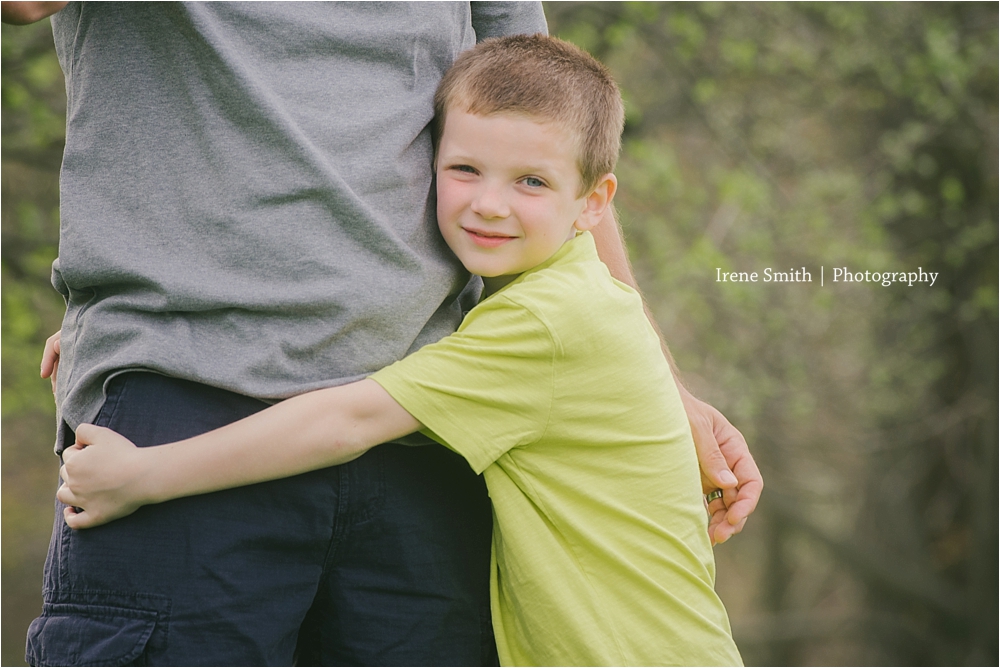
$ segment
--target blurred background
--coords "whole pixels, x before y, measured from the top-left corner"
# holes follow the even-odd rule
[[[553,3],[546,6],[551,32],[586,48],[611,67],[621,84],[629,111],[617,201],[636,273],[691,389],[724,412],[745,434],[767,482],[762,504],[741,535],[716,549],[719,587],[747,665],[998,665],[998,488],[998,266],[998,5],[994,3],[735,3]],[[58,175],[64,131],[64,89],[47,20],[29,27],[2,27],[2,665],[23,665],[24,631],[41,609],[41,572],[51,527],[57,460],[53,455],[54,411],[48,382],[37,378],[43,340],[60,327],[63,303],[48,281],[58,242]],[[834,267],[859,271],[937,271],[935,284],[831,283]],[[807,269],[812,283],[719,283],[716,272],[762,271]]]

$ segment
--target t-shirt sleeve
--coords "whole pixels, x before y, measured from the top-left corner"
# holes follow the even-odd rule
[[[556,348],[548,328],[527,309],[497,295],[472,311],[458,332],[422,349],[371,376],[401,405],[425,426],[424,433],[459,453],[478,474],[511,448],[534,443],[544,433],[549,417],[553,391],[553,361]]]
[[[471,19],[477,42],[493,37],[503,37],[509,35],[547,33],[547,26],[541,2],[471,2]]]

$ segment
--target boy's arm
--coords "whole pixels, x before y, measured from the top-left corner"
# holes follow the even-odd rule
[[[160,446],[139,448],[113,431],[91,425],[79,425],[76,444],[63,451],[62,484],[56,497],[68,506],[64,513],[67,524],[74,529],[93,527],[129,514],[143,505],[285,477],[350,461],[374,446],[415,431],[422,426],[374,381],[366,379],[349,385],[315,391],[291,398],[235,423],[192,438]]]
[[[664,354],[670,365],[690,423],[702,472],[703,486],[705,492],[718,488],[723,490],[723,498],[712,502],[709,507],[711,514],[709,532],[714,543],[721,543],[740,531],[756,506],[763,488],[763,481],[743,436],[717,409],[693,396],[680,382],[678,369],[655,320],[646,306],[646,314],[660,338]],[[612,276],[639,291],[630,266],[619,226],[612,208],[608,208],[602,221],[591,230],[601,259],[607,265]]]

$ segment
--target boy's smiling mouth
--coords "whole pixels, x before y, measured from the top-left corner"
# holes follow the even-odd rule
[[[489,248],[495,248],[518,237],[509,235],[500,232],[479,230],[471,227],[463,227],[462,229],[466,232],[474,243],[482,247]]]

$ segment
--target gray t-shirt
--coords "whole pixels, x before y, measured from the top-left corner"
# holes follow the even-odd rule
[[[52,19],[57,51],[65,74],[68,98],[67,137],[61,180],[61,252],[53,267],[53,284],[67,299],[57,397],[62,417],[72,428],[97,416],[107,379],[123,370],[144,369],[270,400],[361,378],[454,331],[476,289],[435,228],[430,127],[434,88],[457,54],[485,37],[547,30],[539,3],[71,3]]]

